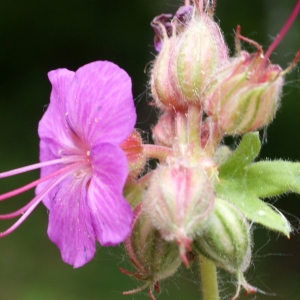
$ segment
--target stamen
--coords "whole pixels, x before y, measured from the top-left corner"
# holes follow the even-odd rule
[[[65,172],[69,170],[70,169],[78,168],[78,166],[84,164],[81,162],[79,162],[63,168],[62,168],[44,177],[34,181],[24,186],[14,190],[1,195],[0,196],[0,201],[2,201],[17,195],[26,191],[36,186],[40,183],[45,181],[55,176]],[[16,170],[24,169],[25,168],[20,168]],[[37,164],[35,165],[39,165],[41,164]],[[5,172],[7,173],[11,172],[9,171],[10,172]]]
[[[22,216],[8,229],[0,234],[0,238],[4,237],[8,235],[16,229],[22,224],[35,208],[42,200],[45,195],[50,192],[50,190],[66,177],[70,175],[71,171],[73,171],[75,165],[72,165],[74,166],[68,168],[70,172],[65,172],[65,173],[50,184],[38,195],[31,200],[33,201],[30,201],[30,206]]]
[[[77,165],[82,165],[82,162],[79,162],[58,170],[57,171],[39,179],[32,182],[19,188],[1,195],[0,196],[0,201],[13,197],[17,195],[25,192],[33,188],[38,185],[38,184],[51,178],[64,172],[74,168],[75,166],[76,168],[75,169],[79,166]]]
[[[19,168],[12,170],[6,172],[0,173],[0,178],[4,178],[7,177],[12,176],[30,171],[41,168],[41,163],[36,163],[38,164],[35,164],[24,167]],[[42,163],[44,167],[45,166],[49,166],[50,165],[62,163],[62,159],[61,158],[59,159],[53,160],[46,162]]]
[[[86,159],[85,158],[85,157],[81,155],[72,155],[68,156],[65,156],[61,158],[49,161],[33,164],[28,166],[19,168],[5,172],[0,173],[0,178],[4,178],[7,177],[12,176],[30,171],[44,167],[56,164],[66,164],[82,160]]]
[[[7,214],[0,215],[0,220],[6,220],[14,218],[24,214],[35,202],[36,201],[36,197],[34,197],[31,201],[21,208],[14,212]]]

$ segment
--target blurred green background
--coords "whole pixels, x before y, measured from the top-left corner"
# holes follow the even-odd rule
[[[161,13],[174,12],[183,1],[171,0],[142,0],[120,1],[86,0],[60,0],[44,1],[0,0],[0,171],[38,162],[38,146],[37,125],[49,101],[50,87],[47,77],[47,71],[62,67],[74,70],[86,63],[97,60],[111,60],[126,70],[132,78],[138,116],[137,126],[149,136],[149,125],[155,121],[155,112],[147,103],[150,99],[145,69],[149,72],[149,62],[154,59],[153,34],[149,24],[153,17]],[[11,235],[0,240],[0,300],[91,300],[148,299],[146,292],[130,296],[123,296],[122,291],[133,289],[141,285],[119,272],[118,267],[130,268],[122,247],[110,248],[99,248],[92,262],[77,270],[62,262],[57,247],[48,240],[46,232],[47,226],[47,210],[40,204],[22,226]],[[290,240],[254,225],[254,237],[253,262],[246,275],[250,283],[273,295],[252,295],[244,299],[281,299],[300,300],[300,240],[299,233],[300,197],[293,195],[270,200],[285,214],[295,228]],[[242,25],[242,34],[259,42],[266,49],[278,32],[291,11],[297,0],[219,0],[215,13],[232,51],[236,24]],[[260,155],[262,159],[300,160],[300,106],[299,65],[286,78],[282,104],[275,121],[267,130],[267,140]],[[197,267],[187,271],[182,268],[174,277],[162,283],[162,293],[158,299],[201,299]],[[292,61],[296,52],[300,47],[300,17],[272,56],[272,62],[280,64],[284,68]],[[0,180],[0,193],[20,186],[38,177],[39,171]],[[9,212],[22,206],[33,197],[33,190],[23,195],[2,203],[0,207],[1,213]],[[234,289],[234,278],[225,275],[221,281],[222,299],[230,299]],[[12,222],[1,221],[0,230],[5,230]]]

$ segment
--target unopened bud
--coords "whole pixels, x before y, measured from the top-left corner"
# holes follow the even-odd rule
[[[158,107],[162,109],[172,110],[174,109],[181,110],[186,108],[187,103],[181,99],[176,97],[176,96],[170,81],[169,67],[170,59],[174,46],[176,42],[176,38],[177,37],[173,36],[169,38],[165,38],[163,43],[162,48],[154,63],[151,76],[151,87],[152,95]]]
[[[222,66],[227,63],[228,59],[227,48],[218,24],[208,15],[204,12],[200,15],[198,11],[196,11],[191,21],[184,32],[178,38],[169,64],[171,82],[177,98],[183,98],[185,101],[190,102],[199,103],[202,96],[203,89],[205,88],[213,73]]]
[[[219,198],[216,198],[213,209],[209,216],[209,220],[203,233],[195,238],[193,243],[194,249],[215,263],[215,265],[224,269],[227,271],[236,275],[238,280],[238,291],[241,284],[245,288],[248,293],[252,293],[256,291],[256,289],[248,284],[244,278],[243,273],[249,266],[251,259],[251,242],[250,227],[247,221],[240,211],[232,204]]]
[[[152,299],[155,299],[153,293],[153,288],[156,292],[160,293],[159,283],[161,280],[171,276],[175,273],[181,264],[181,260],[178,251],[177,245],[174,243],[168,242],[163,239],[157,229],[152,224],[149,218],[143,211],[142,203],[134,209],[134,221],[131,235],[125,240],[125,248],[129,256],[131,261],[136,269],[134,273],[121,269],[122,272],[135,278],[146,282],[141,288],[123,293],[124,294],[133,294],[145,288],[148,288],[148,292]]]
[[[210,259],[218,266],[234,274],[238,270],[244,271],[249,265],[251,257],[251,242],[249,226],[246,220],[234,205],[226,201],[216,197],[212,212],[210,213],[208,222],[206,228],[200,236],[194,240],[194,245],[197,250],[205,256]]]
[[[235,58],[232,62],[221,71],[215,74],[214,78],[208,87],[206,91],[205,109],[208,115],[212,116],[222,130],[229,135],[241,134],[258,129],[269,124],[272,120],[278,107],[282,88],[284,80],[283,79],[281,67],[266,62],[266,65],[261,65],[263,57],[257,54],[250,55],[249,53],[242,51],[239,57]]]
[[[157,105],[163,109],[185,110],[189,102],[199,103],[202,98],[202,93],[214,72],[228,62],[227,48],[219,27],[217,23],[213,21],[212,17],[205,12],[199,12],[195,6],[192,15],[190,6],[188,6],[173,19],[173,30],[171,35],[169,24],[165,20],[155,19],[156,25],[156,33],[161,32],[160,36],[163,36],[162,42],[162,46],[158,43],[161,50],[154,63],[151,78],[151,87],[152,95]]]
[[[160,166],[155,170],[148,188],[145,199],[145,210],[151,219],[154,226],[158,229],[165,240],[170,241],[175,241],[179,244],[179,249],[183,262],[187,265],[189,264],[186,255],[186,250],[190,251],[193,237],[202,232],[209,214],[213,206],[214,196],[212,185],[203,169],[194,167],[187,167],[179,165],[180,166]]]

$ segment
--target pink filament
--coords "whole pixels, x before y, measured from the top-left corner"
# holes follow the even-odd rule
[[[288,19],[276,37],[272,43],[269,47],[265,54],[264,58],[261,63],[261,66],[263,66],[270,56],[274,50],[278,45],[285,35],[289,29],[299,13],[300,9],[300,0],[298,0],[297,3]]]
[[[24,167],[19,168],[5,172],[0,173],[0,178],[4,178],[7,177],[12,176],[30,171],[44,167],[56,164],[66,164],[82,160],[86,159],[85,158],[84,156],[74,155],[70,156],[63,157],[58,159],[35,164]]]
[[[74,167],[82,164],[82,162],[78,162],[80,163],[73,164],[64,168],[62,168],[53,173],[50,174],[44,177],[34,181],[31,183],[19,188],[1,195],[0,196],[0,201],[6,200],[7,199],[24,192],[36,186],[40,183],[45,181],[70,169],[73,169]],[[40,165],[43,167],[46,165],[52,165],[50,164],[40,163],[34,165],[28,166],[31,167],[35,166]],[[8,173],[13,172],[19,170],[26,169],[27,167],[23,167],[25,168],[21,168],[6,172],[4,173]],[[17,174],[21,173],[20,171],[19,173],[15,173]],[[36,168],[37,167],[33,168],[36,169]],[[13,175],[8,175],[11,176]]]
[[[0,178],[4,178],[7,177],[12,176],[30,171],[41,168],[42,167],[51,165],[56,164],[62,163],[62,159],[60,157],[60,159],[48,161],[43,163],[39,163],[31,165],[24,167],[19,168],[12,170],[6,172],[0,173]]]
[[[61,172],[55,172],[50,175],[49,178],[57,175],[58,174],[63,173],[60,177],[50,183],[40,194],[36,196],[26,205],[21,209],[13,213],[5,215],[0,215],[0,219],[7,219],[15,217],[21,214],[26,210],[24,214],[8,229],[0,234],[0,238],[4,237],[11,233],[12,232],[21,225],[35,208],[41,201],[44,196],[54,187],[72,172],[73,170],[78,168],[78,165],[82,165],[82,162],[80,162],[59,170]]]

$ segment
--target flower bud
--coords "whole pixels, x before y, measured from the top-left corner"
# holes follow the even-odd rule
[[[159,17],[154,20],[156,25],[155,32],[159,32],[158,39],[162,44],[158,43],[158,49],[162,49],[154,63],[151,78],[151,87],[152,95],[158,106],[163,109],[186,110],[188,102],[200,102],[202,92],[209,81],[212,74],[219,68],[228,62],[227,48],[219,27],[217,23],[213,21],[212,17],[205,12],[199,12],[196,6],[191,14],[191,7],[187,7],[184,11],[178,12],[178,16],[173,19],[173,30],[171,35],[169,23],[165,21],[165,15]],[[161,29],[158,31],[157,25]],[[164,39],[159,39],[162,35]]]
[[[180,254],[183,261],[187,266],[189,264],[186,255],[186,250],[191,251],[192,239],[203,231],[209,213],[213,206],[214,196],[212,185],[206,174],[201,168],[191,167],[180,166],[160,166],[155,170],[150,182],[145,198],[145,211],[149,216],[154,226],[158,229],[165,240],[170,241],[176,241],[179,246]]]
[[[173,49],[174,45],[176,42],[176,36],[169,37],[165,37],[161,50],[154,63],[151,76],[151,88],[152,96],[156,103],[159,108],[166,110],[172,110],[174,109],[181,110],[186,108],[187,103],[181,99],[176,97],[172,86],[170,81],[169,66],[170,59]]]
[[[178,251],[177,245],[174,243],[168,242],[163,239],[157,229],[153,227],[152,223],[147,215],[143,211],[142,203],[134,209],[134,214],[135,218],[131,235],[125,240],[125,248],[129,256],[131,261],[136,269],[134,273],[121,269],[122,272],[138,279],[147,282],[141,288],[123,293],[124,294],[132,294],[148,287],[148,292],[152,299],[155,299],[151,290],[154,289],[159,293],[159,281],[173,275],[177,270],[181,264],[181,260]]]
[[[222,130],[229,135],[241,134],[258,129],[269,124],[272,120],[278,107],[280,97],[283,84],[282,69],[276,65],[272,65],[267,61],[265,65],[261,65],[263,58],[259,53],[251,55],[249,53],[242,51],[239,57],[233,59],[232,62],[221,71],[215,74],[214,78],[209,85],[206,92],[205,109],[208,115],[212,116]]]
[[[162,145],[162,146],[171,147],[174,145],[174,141],[176,137],[175,126],[175,115],[174,113],[170,111],[171,112],[166,112],[158,119],[158,123],[156,124],[152,130],[153,137],[155,144]]]
[[[199,103],[202,97],[202,93],[214,72],[222,66],[227,63],[228,59],[227,48],[218,24],[208,15],[204,12],[200,14],[196,11],[192,19],[183,33],[178,38],[175,45],[174,50],[170,59],[169,72],[174,91],[177,98],[183,98],[185,101],[190,102]]]
[[[135,130],[133,130],[133,131],[127,138],[120,146],[125,153],[128,161],[129,169],[128,179],[129,181],[135,179],[142,171],[146,163],[146,157],[143,152],[142,139],[139,133]]]
[[[243,216],[233,204],[219,198],[216,198],[212,212],[210,213],[208,222],[206,227],[202,234],[194,240],[194,245],[197,250],[205,256],[210,259],[218,266],[234,274],[238,270],[244,271],[249,265],[251,257],[251,241],[249,225]]]
[[[241,284],[245,288],[248,293],[252,293],[256,291],[256,289],[248,284],[243,277],[243,273],[249,266],[251,259],[251,242],[250,227],[244,216],[242,214],[233,204],[216,197],[213,209],[209,216],[206,227],[202,234],[196,237],[193,242],[194,249],[215,263],[215,265],[224,269],[227,271],[236,275],[238,280],[238,292]]]

